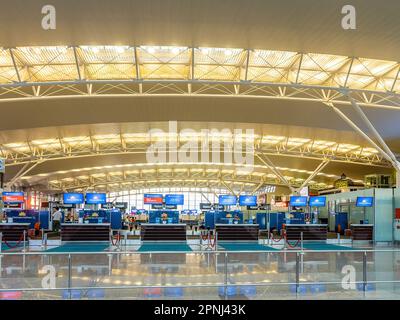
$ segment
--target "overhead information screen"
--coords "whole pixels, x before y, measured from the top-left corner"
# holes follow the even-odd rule
[[[84,195],[81,193],[67,193],[63,194],[63,203],[66,204],[83,204],[84,202]]]
[[[23,203],[24,201],[24,192],[3,192],[2,196],[4,204],[5,203]]]
[[[291,196],[290,199],[290,206],[295,207],[306,207],[307,205],[307,199],[309,199],[305,196]]]
[[[163,204],[163,195],[161,194],[144,194],[144,204]]]
[[[239,198],[239,204],[242,206],[256,206],[257,204],[257,196],[244,195],[240,195]]]
[[[184,195],[178,194],[167,194],[165,197],[165,204],[168,205],[184,205]]]
[[[357,207],[371,207],[373,206],[374,198],[372,197],[357,197],[356,206]]]
[[[233,195],[220,195],[219,198],[219,204],[222,205],[236,205],[237,203],[237,197]]]
[[[104,193],[87,193],[86,196],[86,203],[89,204],[105,204],[106,202],[106,194]]]
[[[309,200],[309,206],[314,207],[325,207],[326,205],[326,197],[322,196],[311,196]]]

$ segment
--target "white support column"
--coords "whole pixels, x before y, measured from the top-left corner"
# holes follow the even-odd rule
[[[400,172],[398,169],[396,172],[396,188],[400,189]]]
[[[275,166],[269,158],[265,154],[261,153],[256,153],[256,155],[262,163],[270,169],[283,183],[289,187],[292,192],[294,192],[296,191],[294,187],[289,183],[283,175]]]
[[[394,166],[397,171],[400,171],[400,164],[396,157],[387,145],[386,143],[365,114],[355,100],[351,97],[350,92],[347,96],[351,103],[353,108],[358,114],[362,119],[363,121],[367,126],[385,151],[387,155],[391,158]]]
[[[318,166],[310,176],[306,179],[298,190],[300,190],[304,187],[319,173],[323,170],[330,161],[331,160],[327,159],[320,163]]]
[[[365,133],[352,121],[341,111],[330,102],[325,102],[326,105],[330,107],[351,127],[359,134],[364,138],[375,148],[382,154],[382,156],[392,164],[394,168],[398,168],[398,162],[396,162],[377,144]]]

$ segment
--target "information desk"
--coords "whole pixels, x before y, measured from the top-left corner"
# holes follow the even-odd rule
[[[217,236],[218,241],[233,241],[237,240],[244,241],[258,241],[259,237],[259,224],[215,224],[215,229]]]
[[[61,226],[61,241],[109,241],[110,237],[111,227],[109,223],[95,224],[90,224],[68,223],[62,223]]]
[[[141,240],[144,241],[186,241],[186,224],[159,224],[147,223],[145,224],[141,224]]]
[[[373,239],[373,231],[374,225],[372,224],[352,224],[351,223],[350,228],[352,232],[352,239],[355,240],[367,240],[372,241]]]
[[[23,234],[25,229],[26,233],[26,240],[28,240],[28,232],[30,224],[31,223],[0,223],[0,233],[2,233],[3,237],[3,241],[8,241],[8,242],[12,241],[16,241],[17,242],[23,239]]]
[[[286,230],[286,236],[287,240],[301,240],[301,233],[303,233],[303,240],[314,240],[325,241],[327,240],[328,228],[327,224],[289,224],[285,226]]]

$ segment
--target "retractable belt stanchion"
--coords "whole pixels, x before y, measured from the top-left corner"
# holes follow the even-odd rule
[[[2,251],[2,247],[3,239],[2,241],[3,235],[4,234],[0,233],[0,254]]]
[[[23,233],[23,252],[27,251],[26,250],[26,230],[24,230]]]

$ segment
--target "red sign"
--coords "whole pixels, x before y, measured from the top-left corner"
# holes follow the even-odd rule
[[[23,203],[24,201],[24,196],[22,195],[3,195],[3,202],[6,203]]]
[[[163,202],[163,195],[161,194],[144,194],[144,204],[162,204]]]

